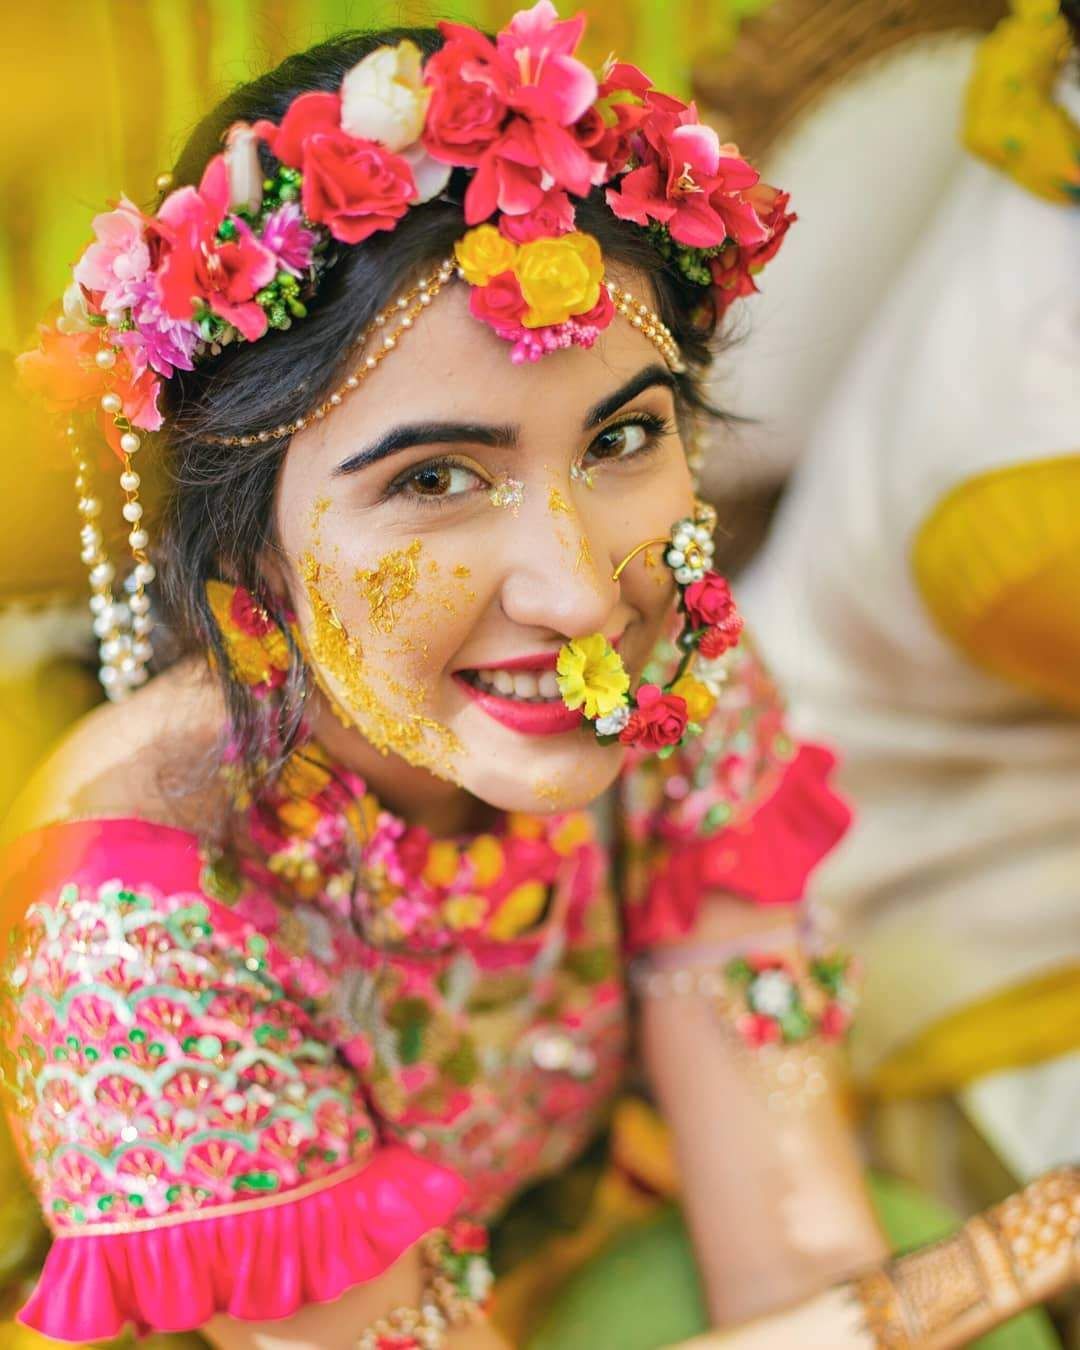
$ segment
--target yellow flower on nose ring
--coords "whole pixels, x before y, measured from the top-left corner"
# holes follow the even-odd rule
[[[588,719],[606,716],[624,703],[630,684],[629,677],[618,654],[602,634],[598,633],[568,642],[560,650],[556,666],[557,683],[564,702],[569,709],[581,708]]]

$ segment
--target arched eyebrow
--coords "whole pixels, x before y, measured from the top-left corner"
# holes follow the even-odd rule
[[[520,441],[520,429],[514,425],[440,421],[426,421],[396,425],[366,447],[343,460],[333,471],[335,477],[348,475],[401,451],[419,446],[467,443],[495,448],[516,449]],[[588,430],[602,423],[626,403],[651,387],[660,386],[677,393],[677,382],[665,365],[653,364],[644,368],[617,389],[590,408],[582,424],[582,430]]]

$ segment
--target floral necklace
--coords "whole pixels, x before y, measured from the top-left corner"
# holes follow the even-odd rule
[[[439,950],[474,938],[504,942],[521,940],[536,932],[555,887],[576,869],[584,855],[598,850],[592,819],[585,811],[543,816],[507,812],[494,830],[447,839],[435,837],[426,827],[410,825],[382,806],[361,777],[337,764],[319,743],[311,739],[291,756],[272,788],[247,810],[246,835],[260,862],[256,865],[300,899],[330,908],[341,920],[353,923],[372,944],[421,951]]]

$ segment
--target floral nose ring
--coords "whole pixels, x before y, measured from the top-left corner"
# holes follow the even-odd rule
[[[675,644],[681,656],[671,681],[662,686],[644,682],[631,694],[630,679],[620,657],[601,632],[569,641],[559,651],[556,672],[560,692],[567,707],[582,710],[584,722],[602,745],[615,743],[656,751],[662,758],[702,730],[701,723],[712,713],[718,699],[712,672],[699,678],[689,673],[698,655],[712,663],[738,644],[743,625],[726,580],[711,569],[716,512],[709,504],[698,503],[693,516],[678,520],[667,537],[643,541],[627,554],[613,570],[612,579],[617,582],[631,561],[649,547],[661,546],[678,588],[678,609],[684,620]]]

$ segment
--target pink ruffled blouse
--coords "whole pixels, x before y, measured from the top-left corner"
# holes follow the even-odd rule
[[[572,1161],[600,1126],[627,1067],[629,1012],[622,974],[626,954],[685,935],[709,890],[731,892],[759,905],[796,904],[810,871],[845,831],[849,812],[827,787],[831,755],[787,740],[776,693],[746,644],[731,656],[720,707],[690,751],[629,764],[620,780],[615,842],[601,842],[591,814],[506,815],[490,833],[446,841],[404,824],[314,747],[292,764],[273,800],[249,809],[243,848],[214,857],[195,835],[132,817],[54,824],[16,841],[3,860],[0,891],[17,923],[4,966],[3,1066],[12,1130],[56,1240],[20,1321],[61,1341],[196,1329],[218,1312],[253,1320],[280,1318],[377,1276],[426,1232],[459,1214],[492,1219],[518,1190]]]

